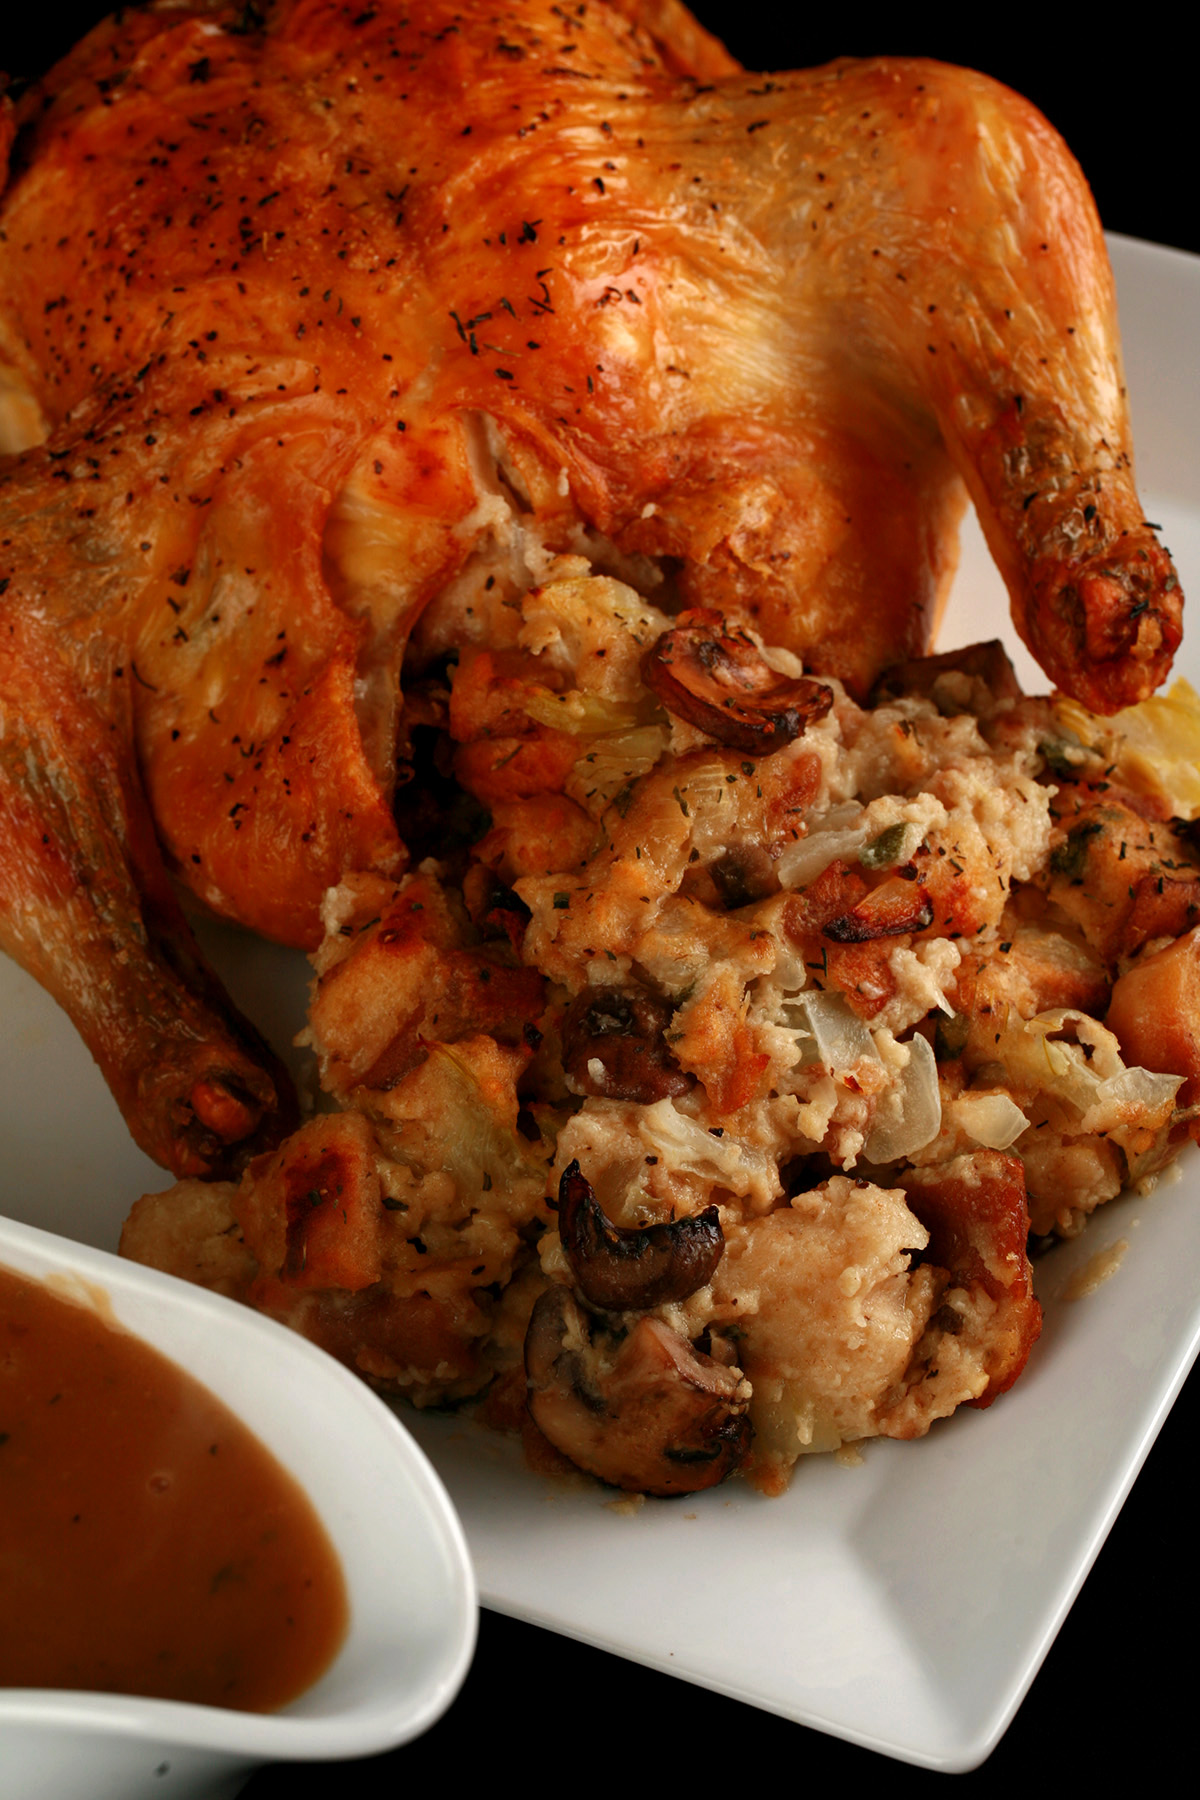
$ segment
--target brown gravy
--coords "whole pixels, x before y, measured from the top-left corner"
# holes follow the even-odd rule
[[[316,1681],[340,1647],[348,1619],[347,1590],[336,1554],[309,1500],[263,1445],[208,1391],[144,1342],[107,1322],[93,1307],[65,1300],[45,1285],[0,1267],[0,1685],[84,1689],[157,1696],[259,1712],[281,1707]]]

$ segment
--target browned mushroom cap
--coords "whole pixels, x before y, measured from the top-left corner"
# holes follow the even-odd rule
[[[695,1079],[681,1069],[665,1043],[664,1031],[671,1018],[671,1007],[643,990],[608,986],[585,989],[569,1007],[562,1024],[563,1066],[583,1093],[598,1097],[648,1104],[688,1092]]]
[[[759,845],[741,844],[730,846],[721,857],[709,865],[708,872],[721,903],[731,911],[750,904],[779,891],[780,884],[771,856]]]
[[[829,711],[833,698],[830,688],[807,677],[789,678],[770,667],[749,635],[738,627],[728,627],[720,614],[705,608],[682,612],[675,628],[664,633],[642,659],[642,677],[667,708],[725,746],[758,755],[768,754],[793,741]]]
[[[644,1316],[626,1333],[611,1331],[579,1304],[565,1287],[555,1285],[538,1298],[524,1343],[529,1409],[538,1427],[556,1448],[582,1469],[617,1488],[664,1497],[698,1491],[717,1485],[744,1460],[753,1434],[746,1412],[750,1390],[739,1370],[722,1366],[692,1349],[684,1339],[651,1316]]]
[[[1020,699],[1023,690],[1001,640],[990,640],[952,651],[910,660],[888,667],[878,679],[871,693],[872,705],[899,697],[933,695],[939,681],[947,674],[958,674],[984,683],[995,700]]]
[[[709,1281],[723,1254],[724,1242],[717,1206],[669,1223],[630,1230],[617,1227],[602,1210],[577,1161],[573,1161],[561,1176],[558,1200],[559,1232],[578,1289],[591,1304],[611,1311],[643,1310],[685,1298]]]

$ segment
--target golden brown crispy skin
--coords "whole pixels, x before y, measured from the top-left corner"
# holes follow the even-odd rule
[[[675,569],[682,602],[720,608],[864,693],[881,667],[925,650],[952,570],[965,479],[1012,595],[1017,625],[1053,679],[1101,712],[1132,703],[1163,679],[1179,636],[1180,594],[1134,494],[1110,273],[1087,187],[1060,141],[1033,109],[986,78],[919,61],[854,62],[772,79],[744,75],[672,0],[604,0],[573,16],[548,2],[280,0],[253,8],[198,0],[105,23],[20,104],[21,134],[1,211],[0,352],[50,424],[48,441],[0,464],[0,608],[56,642],[69,710],[95,704],[130,794],[141,777],[167,863],[212,908],[289,943],[316,943],[320,894],[348,868],[398,873],[405,857],[390,811],[400,663],[413,622],[489,534],[480,496],[508,495],[554,547],[584,524]],[[47,853],[86,868],[114,829],[96,805],[85,820],[51,822]],[[35,963],[68,965],[64,993],[91,980],[70,936],[49,915],[32,921]],[[8,806],[28,805],[28,757],[5,761]],[[17,732],[42,756],[44,726],[17,706]],[[129,702],[111,694],[120,665]]]
[[[299,1120],[288,1074],[252,1026],[233,1009],[196,946],[161,858],[141,791],[136,788],[117,726],[74,688],[59,648],[42,621],[13,610],[3,619],[4,651],[0,658],[0,947],[21,961],[72,1015],[145,1153],[183,1175],[222,1175],[287,1134]],[[128,685],[128,670],[98,670],[120,694]]]

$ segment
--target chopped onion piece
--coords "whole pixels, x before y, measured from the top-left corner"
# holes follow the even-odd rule
[[[832,809],[821,822],[821,826],[785,849],[776,863],[776,871],[782,886],[789,889],[804,889],[836,859],[854,861],[871,833],[871,825],[865,808],[857,802],[847,802]]]
[[[1126,1069],[1120,1074],[1101,1084],[1100,1096],[1109,1101],[1153,1110],[1173,1103],[1184,1076],[1154,1072],[1138,1065]]]
[[[1176,1094],[1183,1077],[1153,1072],[1135,1065],[1102,1081],[1097,1086],[1092,1103],[1082,1122],[1085,1129],[1114,1132],[1125,1122],[1136,1123],[1153,1130],[1168,1122],[1174,1107]]]
[[[1028,1124],[1025,1114],[1010,1096],[998,1093],[967,1094],[960,1096],[954,1103],[954,1114],[957,1121],[976,1143],[995,1150],[1006,1150],[1023,1134]]]
[[[779,1190],[776,1160],[765,1151],[739,1141],[734,1137],[719,1136],[676,1108],[669,1098],[640,1108],[636,1131],[648,1150],[668,1163],[673,1171],[721,1183],[733,1193],[756,1202],[773,1199]]]
[[[566,786],[567,795],[596,819],[636,779],[650,772],[666,748],[669,734],[663,726],[642,726],[595,737],[589,741],[585,752],[575,764]]]
[[[1159,693],[1106,719],[1097,718],[1073,700],[1061,695],[1054,704],[1060,722],[1087,744],[1101,748],[1106,761],[1114,761],[1120,779],[1141,792],[1164,796],[1173,815],[1190,821],[1200,817],[1200,696],[1185,679],[1179,678],[1166,694]]]
[[[639,709],[634,705],[573,689],[560,694],[539,684],[529,684],[523,696],[524,711],[534,720],[551,728],[574,735],[594,736],[633,731],[639,724]]]
[[[908,1043],[909,1059],[894,1084],[880,1097],[871,1131],[862,1149],[868,1162],[879,1164],[888,1163],[916,1152],[937,1136],[941,1125],[941,1104],[935,1057],[932,1048],[924,1037],[917,1035]]]
[[[873,1039],[866,1025],[855,1015],[841,995],[823,990],[808,990],[787,1003],[796,1015],[799,1028],[810,1033],[812,1043],[804,1046],[803,1062],[819,1063],[834,1073],[851,1068],[862,1059],[881,1060]]]

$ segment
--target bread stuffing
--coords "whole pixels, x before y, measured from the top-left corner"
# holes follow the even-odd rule
[[[1147,1018],[1141,991],[1193,966],[1200,865],[1168,793],[1123,779],[1121,720],[1107,724],[1023,695],[998,643],[891,670],[870,705],[707,608],[668,614],[631,586],[571,556],[557,559],[518,602],[495,601],[477,643],[412,662],[413,782],[404,794],[415,865],[399,879],[356,874],[328,892],[306,1036],[320,1069],[323,1109],[234,1183],[188,1183],[138,1202],[124,1233],[125,1253],[235,1294],[306,1332],[385,1389],[424,1405],[474,1400],[542,1435],[573,1463],[614,1486],[662,1495],[698,1490],[740,1471],[775,1492],[800,1456],[876,1436],[915,1438],[963,1403],[986,1407],[1018,1377],[1040,1332],[1029,1249],[1079,1230],[1096,1206],[1163,1169],[1187,1137],[1193,1071],[1161,1045],[1188,1027],[1177,1000]]]

